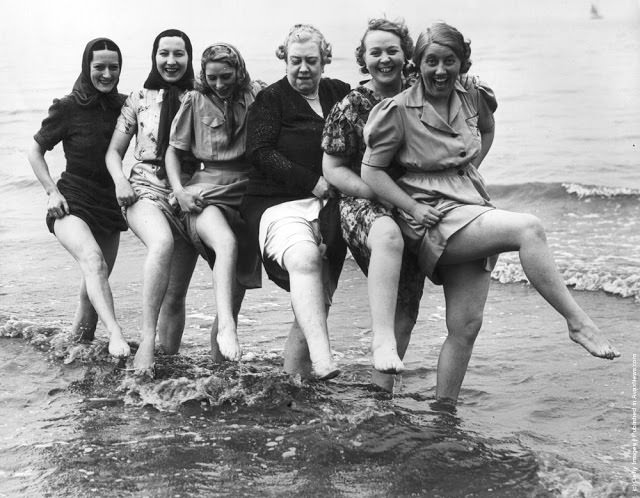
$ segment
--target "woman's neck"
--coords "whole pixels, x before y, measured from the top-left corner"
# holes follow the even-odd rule
[[[375,95],[379,96],[381,98],[387,98],[392,97],[398,94],[402,89],[402,80],[400,79],[397,80],[388,84],[382,84],[378,82],[374,79],[372,79],[364,86],[366,86],[373,91]]]

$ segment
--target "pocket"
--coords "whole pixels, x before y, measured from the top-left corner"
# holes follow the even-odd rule
[[[207,157],[203,157],[204,160],[215,160],[222,147],[225,143],[225,121],[224,117],[212,115],[206,115],[199,118],[202,123],[200,141],[201,140]]]
[[[473,136],[480,137],[480,132],[478,127],[478,123],[479,115],[477,114],[474,116],[470,117],[466,119],[467,126],[468,126]]]

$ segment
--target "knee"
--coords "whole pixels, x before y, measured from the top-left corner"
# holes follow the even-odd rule
[[[387,224],[379,230],[370,232],[369,241],[372,251],[381,250],[385,252],[400,254],[404,251],[404,241],[400,230],[396,224],[394,223]]]
[[[101,252],[97,250],[93,250],[83,255],[81,260],[81,264],[84,268],[86,272],[90,274],[107,275],[108,273],[108,268],[103,256]]]
[[[538,240],[546,242],[546,235],[544,227],[541,220],[537,217],[533,215],[527,214],[523,215],[522,232],[525,239],[532,240]]]
[[[289,273],[306,274],[321,274],[323,261],[318,247],[309,243],[301,243],[295,245],[288,249],[284,255],[284,262],[286,269]]]
[[[480,315],[460,317],[447,317],[447,326],[450,338],[452,337],[461,344],[467,346],[473,346],[476,338],[482,326],[483,318],[481,314]]]
[[[170,235],[158,237],[148,244],[148,258],[160,261],[167,261],[171,259],[174,248],[174,243],[173,234],[168,234]]]

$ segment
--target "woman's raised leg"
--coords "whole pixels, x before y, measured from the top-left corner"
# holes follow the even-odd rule
[[[114,356],[122,357],[130,354],[129,346],[123,336],[121,328],[115,316],[113,298],[108,281],[109,269],[103,253],[87,224],[79,218],[73,215],[68,215],[55,221],[54,228],[55,235],[63,246],[74,258],[79,263],[83,276],[84,286],[88,298],[93,308],[102,321],[109,334],[109,352]]]
[[[482,324],[485,303],[487,298],[490,281],[490,273],[485,271],[481,260],[455,265],[439,265],[439,272],[442,279],[446,306],[446,319],[448,334],[440,352],[437,369],[436,399],[456,402],[463,381],[472,352],[474,343]]]
[[[223,213],[218,207],[208,205],[198,216],[196,220],[196,228],[202,241],[215,252],[216,258],[213,270],[218,326],[216,340],[221,354],[227,359],[233,361],[238,361],[241,356],[241,350],[237,335],[237,328],[233,307],[233,291],[236,284],[236,270],[238,247],[236,237],[229,226]]]
[[[492,210],[481,215],[453,236],[450,240],[440,260],[441,264],[447,265],[471,261],[502,252],[519,251],[520,260],[526,276],[534,287],[567,321],[570,338],[595,356],[608,359],[612,359],[620,355],[586,313],[579,306],[571,295],[558,271],[546,241],[546,236],[540,220],[534,216],[500,210]]]
[[[131,229],[145,245],[147,249],[143,272],[142,311],[142,322],[141,341],[137,352],[134,358],[134,367],[137,373],[144,373],[152,369],[154,364],[155,342],[156,330],[160,308],[167,289],[169,278],[171,261],[174,245],[173,233],[167,219],[160,209],[151,202],[141,199],[127,209],[127,220]]]
[[[385,216],[377,219],[372,225],[367,240],[371,254],[368,272],[368,289],[373,335],[372,349],[374,368],[382,373],[398,373],[404,371],[404,365],[399,357],[395,333],[395,326],[396,304],[398,296],[398,285],[403,254],[404,244],[401,232],[399,228],[392,218]]]

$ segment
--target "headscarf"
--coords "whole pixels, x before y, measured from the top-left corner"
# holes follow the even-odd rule
[[[88,42],[83,52],[81,73],[74,84],[70,97],[81,107],[93,107],[99,105],[106,109],[107,108],[119,109],[122,105],[122,96],[118,93],[117,86],[117,81],[112,90],[108,93],[104,93],[95,88],[91,80],[91,72],[90,65],[92,61],[94,51],[105,50],[111,50],[117,52],[119,65],[122,67],[122,58],[120,49],[113,41],[107,38],[101,37],[92,40]]]
[[[159,33],[154,41],[151,57],[152,65],[151,71],[144,84],[144,88],[156,90],[165,89],[160,116],[157,142],[158,140],[158,153],[159,157],[163,158],[169,143],[170,128],[173,120],[180,106],[180,101],[179,96],[185,90],[191,90],[194,86],[194,73],[192,65],[192,47],[190,39],[184,32],[174,29],[170,29]],[[163,79],[158,71],[155,58],[158,50],[160,40],[165,37],[178,37],[184,40],[186,50],[188,57],[187,68],[185,73],[180,80],[174,83],[170,83]]]
[[[251,79],[246,67],[245,61],[239,52],[233,45],[226,43],[216,43],[206,48],[203,53],[201,60],[200,83],[197,88],[202,94],[207,95],[213,100],[215,104],[223,110],[225,117],[225,130],[228,143],[231,143],[240,130],[235,128],[237,120],[234,111],[233,102],[237,101],[242,97],[243,93],[250,90],[251,86]],[[227,64],[236,71],[236,85],[230,99],[221,99],[207,83],[205,70],[207,64],[212,62],[219,62]]]

